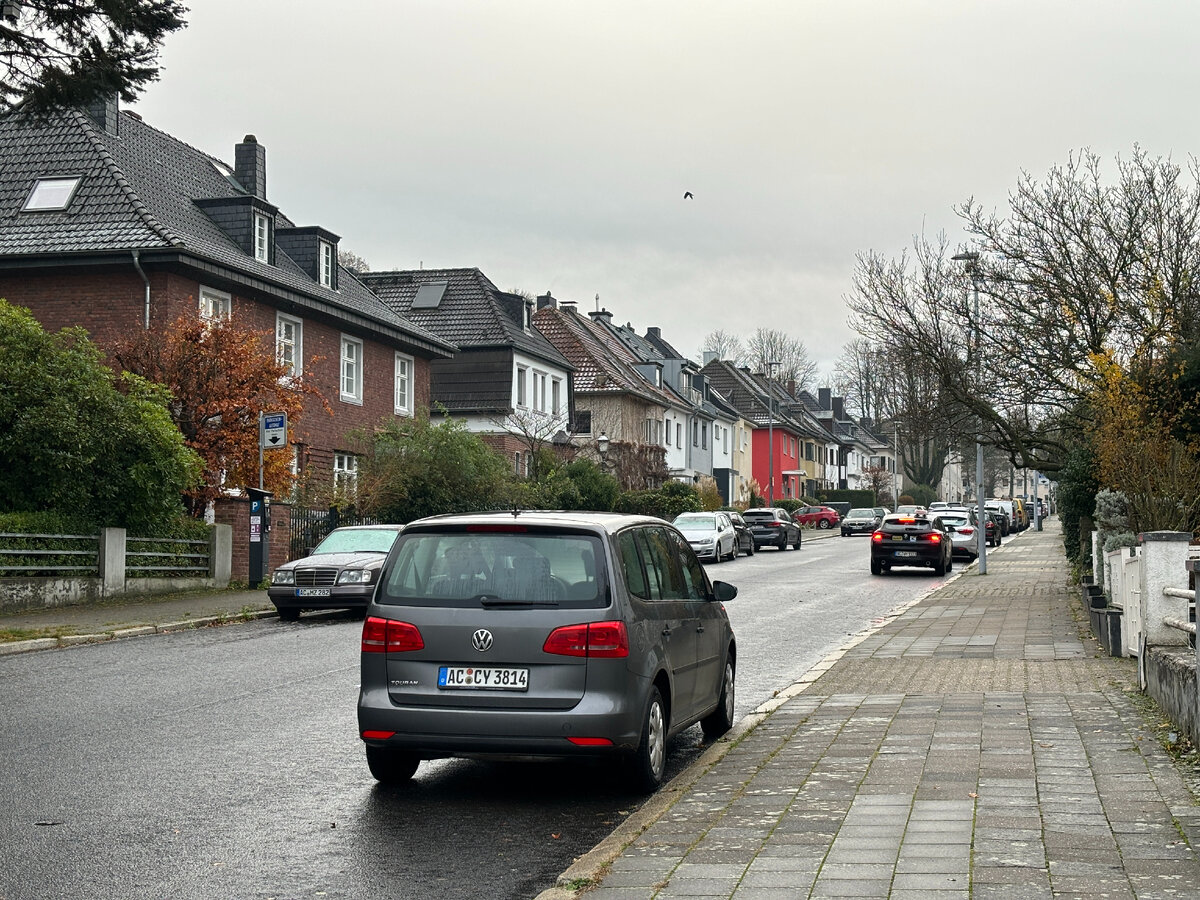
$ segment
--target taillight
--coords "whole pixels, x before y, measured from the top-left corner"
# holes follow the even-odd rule
[[[975,529],[971,526],[961,526],[957,529],[958,533],[966,535],[972,535]]]
[[[876,543],[882,542],[884,536],[881,531],[874,531],[871,536],[871,540]]]
[[[364,623],[361,644],[362,652],[388,653],[405,652],[419,650],[425,648],[422,637],[417,627],[409,623],[376,617],[368,617]]]
[[[550,633],[543,645],[543,651],[550,654],[580,657],[607,658],[625,657],[629,655],[628,635],[623,621],[608,621],[607,622],[589,623],[560,627]]]
[[[936,544],[940,543],[943,537],[938,533],[931,533],[929,537],[930,542]]]

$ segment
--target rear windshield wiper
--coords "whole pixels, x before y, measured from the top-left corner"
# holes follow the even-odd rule
[[[513,598],[504,598],[497,595],[484,593],[470,599],[480,602],[483,607],[488,608],[513,607],[555,607],[559,605],[557,601],[535,602],[527,599]]]

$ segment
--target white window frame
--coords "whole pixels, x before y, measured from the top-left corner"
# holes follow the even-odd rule
[[[321,240],[319,243],[319,283],[323,286],[333,288],[333,245],[326,241]]]
[[[231,318],[232,312],[232,298],[229,293],[201,285],[199,289],[199,309],[201,318],[208,321],[227,320]]]
[[[256,260],[263,262],[269,262],[269,251],[270,229],[268,216],[260,213],[254,213],[254,255]]]
[[[363,366],[364,344],[362,340],[342,333],[340,343],[341,350],[340,359],[340,397],[342,401],[361,405],[363,401]]]
[[[528,371],[527,367],[518,365],[516,371],[516,406],[521,407],[527,407],[527,375]]]
[[[289,376],[298,377],[302,375],[303,344],[303,320],[277,312],[276,333],[276,360],[287,367]],[[285,336],[284,331],[285,327],[290,327],[292,334],[290,338]]]
[[[349,494],[356,494],[357,482],[357,471],[358,457],[354,454],[346,452],[334,452],[333,477],[335,488],[343,488]]]
[[[81,176],[68,176],[64,177],[55,177],[37,178],[21,209],[29,212],[63,210],[67,208],[77,191],[82,179]]]
[[[413,415],[413,388],[414,360],[412,356],[397,352],[395,356],[394,385],[394,410],[397,415],[408,416]]]
[[[560,416],[562,412],[562,379],[554,378],[552,381],[552,412],[555,417]]]

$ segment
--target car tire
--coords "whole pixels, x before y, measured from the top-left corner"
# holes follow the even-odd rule
[[[735,683],[735,669],[734,660],[727,655],[724,672],[722,687],[717,706],[712,713],[700,720],[701,729],[707,738],[714,739],[723,735],[731,729],[734,723]]]
[[[944,576],[948,570],[948,564],[939,558],[938,562],[934,565],[934,571],[937,576]],[[951,557],[949,565],[952,566],[953,562]]]
[[[797,538],[793,545],[793,549],[797,550],[801,549],[802,543],[802,535],[798,532]]]
[[[880,561],[872,558],[870,565],[872,575],[880,575],[884,574],[882,565]]]
[[[745,551],[745,555],[751,557],[755,554],[756,548],[755,544],[753,540],[751,540],[748,545],[747,549]]]
[[[832,527],[828,519],[823,519],[818,522],[818,527],[821,529],[828,529]]]
[[[665,771],[666,742],[668,726],[666,709],[660,691],[656,686],[652,686],[644,714],[639,745],[630,763],[631,781],[636,788],[648,793],[655,791],[661,786]]]
[[[391,748],[366,745],[367,763],[373,777],[381,783],[391,785],[405,784],[411,780],[419,765],[420,759],[416,754]]]
[[[788,545],[787,541],[786,534],[781,534],[779,541],[777,543],[777,548],[782,551],[787,549]]]
[[[952,572],[954,567],[953,556],[951,556],[946,569],[947,573]]]
[[[290,622],[298,620],[301,611],[298,607],[276,606],[278,615],[281,620]]]

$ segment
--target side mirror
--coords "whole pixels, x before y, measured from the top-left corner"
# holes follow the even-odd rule
[[[737,596],[738,590],[734,585],[719,580],[712,583],[713,591],[713,599],[722,602],[727,602],[733,599]]]

